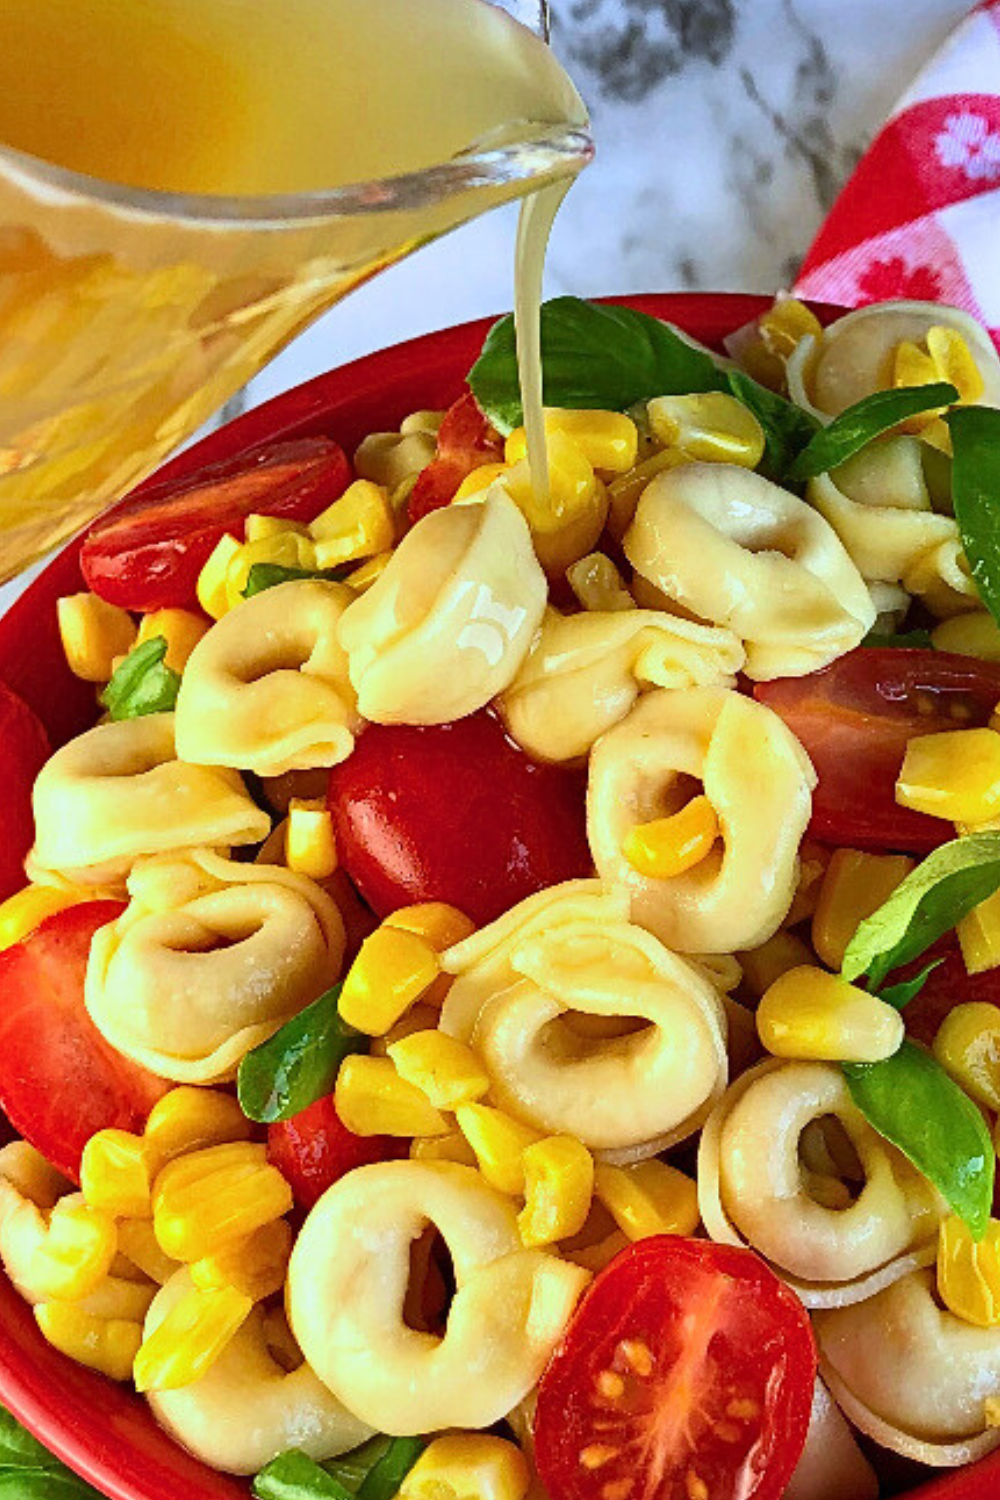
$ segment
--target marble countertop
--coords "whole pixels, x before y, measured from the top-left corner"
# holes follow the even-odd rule
[[[906,0],[904,24],[891,24],[885,0],[554,0],[554,45],[590,105],[598,157],[572,189],[556,224],[547,269],[547,295],[706,288],[772,291],[789,282],[817,226],[892,104],[970,6],[972,0]],[[380,276],[330,312],[286,351],[226,410],[231,415],[344,361],[434,328],[508,309],[511,299],[515,208],[504,208],[459,230]],[[18,583],[0,589],[0,611],[18,589]]]

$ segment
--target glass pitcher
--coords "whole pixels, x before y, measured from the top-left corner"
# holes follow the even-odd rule
[[[593,152],[582,104],[559,121],[518,121],[434,166],[365,183],[281,196],[203,196],[137,189],[51,165],[40,158],[0,145],[0,582],[58,543],[146,476],[296,334],[356,286],[431,240],[496,205],[573,176]],[[523,0],[497,7],[547,37],[547,4]],[[488,0],[461,0],[467,7],[484,7]],[[432,39],[415,35],[411,46],[427,45]]]

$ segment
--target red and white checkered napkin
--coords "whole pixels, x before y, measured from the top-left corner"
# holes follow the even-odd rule
[[[905,94],[840,195],[807,254],[794,291],[800,296],[852,306],[898,298],[940,301],[965,309],[988,327],[1000,348],[1000,0],[985,0],[959,26]]]

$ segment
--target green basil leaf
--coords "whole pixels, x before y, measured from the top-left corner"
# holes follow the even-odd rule
[[[749,409],[760,423],[765,435],[765,453],[761,471],[778,482],[785,477],[799,453],[803,450],[819,429],[819,424],[811,414],[754,380],[744,372],[732,369],[727,376],[731,393]]]
[[[272,1123],[290,1118],[332,1092],[341,1063],[348,1054],[367,1050],[371,1040],[347,1025],[340,1017],[337,1004],[341,989],[339,983],[285,1024],[272,1037],[248,1053],[239,1064],[237,1084],[239,1102],[246,1116],[259,1123]]]
[[[299,1450],[292,1449],[282,1454],[258,1473],[253,1482],[252,1493],[259,1500],[352,1500],[352,1494],[321,1466]]]
[[[0,1408],[0,1469],[42,1467],[52,1467],[56,1462],[52,1455],[5,1409]]]
[[[547,301],[540,310],[544,401],[547,406],[621,411],[656,396],[728,389],[726,372],[711,355],[691,344],[668,323],[625,307],[599,305],[569,296]],[[480,407],[498,430],[506,435],[523,421],[513,318],[508,315],[493,326],[467,379]]]
[[[788,478],[802,481],[836,468],[874,439],[896,426],[899,422],[932,409],[947,406],[958,399],[958,390],[946,381],[922,386],[878,391],[847,408],[827,426],[820,429],[791,465]]]
[[[923,990],[932,972],[944,962],[943,957],[930,962],[913,978],[879,990],[879,998],[900,1011]]]
[[[168,647],[165,637],[157,636],[134,648],[120,664],[100,696],[100,702],[108,711],[112,720],[123,720],[175,709],[181,676],[163,663]]]
[[[101,1500],[99,1493],[64,1466],[4,1409],[0,1406],[0,1498],[8,1500]]]
[[[288,567],[273,563],[261,562],[252,565],[242,594],[245,599],[249,599],[269,589],[285,582],[313,579],[337,582],[343,580],[349,572],[349,568],[338,568],[323,570],[313,570],[302,568]]]
[[[342,1484],[352,1496],[356,1494],[372,1469],[387,1453],[394,1440],[384,1435],[376,1435],[360,1447],[323,1463],[324,1469]]]
[[[953,440],[952,488],[954,509],[967,559],[983,602],[996,620],[1000,621],[1000,410],[976,406],[960,406],[951,411],[947,417]]]
[[[362,1483],[357,1493],[357,1500],[394,1500],[404,1480],[425,1448],[426,1442],[420,1437],[400,1437],[392,1440],[384,1454],[374,1465]]]
[[[899,649],[933,649],[933,642],[930,632],[924,629],[916,629],[908,632],[881,634],[875,631],[870,632],[861,643],[861,647],[876,649],[890,648]]]
[[[907,1040],[896,1054],[880,1063],[842,1065],[853,1101],[876,1131],[901,1150],[916,1168],[936,1186],[976,1240],[983,1238],[990,1220],[996,1156],[989,1131],[979,1109],[948,1076],[932,1056]]]
[[[892,970],[920,956],[933,942],[1000,887],[1000,833],[992,832],[964,836],[939,847],[910,873],[876,912],[860,924],[845,953],[841,971],[849,981],[867,974],[872,988],[878,990]]]

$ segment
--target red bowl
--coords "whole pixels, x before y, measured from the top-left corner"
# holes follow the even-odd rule
[[[112,1500],[248,1500],[249,1484],[214,1472],[186,1453],[158,1427],[140,1397],[66,1359],[43,1340],[31,1312],[4,1277],[0,1276],[0,1401],[57,1456]],[[335,436],[349,452],[370,431],[390,429],[415,408],[448,406],[460,392],[467,372],[479,352],[489,319],[412,340],[324,375],[239,418],[161,468],[155,479],[181,476],[207,462],[231,456],[264,441],[318,434]],[[55,599],[83,588],[77,541],[65,547],[0,622],[0,677],[34,707],[58,745],[90,725],[94,718],[94,689],[72,677],[66,666],[56,626]],[[770,299],[746,295],[689,293],[611,299],[673,321],[694,336],[713,345],[768,306]],[[1000,1450],[972,1468],[943,1475],[904,1493],[920,1500],[981,1500],[1000,1491]],[[818,308],[828,322],[838,310]]]

